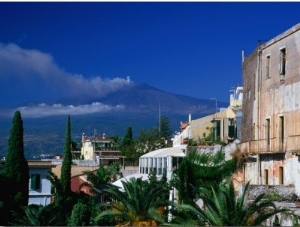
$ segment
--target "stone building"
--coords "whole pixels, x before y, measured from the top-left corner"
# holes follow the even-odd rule
[[[245,165],[244,172],[245,182],[249,181],[255,185],[294,185],[296,194],[300,196],[300,86],[300,24],[298,24],[265,43],[258,43],[257,47],[252,54],[243,59],[243,111],[240,150],[248,154],[248,160]]]

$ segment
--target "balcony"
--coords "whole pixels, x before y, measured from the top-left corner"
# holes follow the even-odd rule
[[[100,159],[119,159],[124,157],[125,156],[121,156],[121,151],[113,150],[96,150],[95,153],[95,155],[99,156]]]
[[[252,154],[265,153],[274,153],[290,151],[299,151],[300,154],[300,135],[297,135],[293,136],[285,137],[282,142],[282,138],[272,138],[268,140],[267,139],[251,141],[249,142],[240,143],[239,146],[240,150],[244,152]]]

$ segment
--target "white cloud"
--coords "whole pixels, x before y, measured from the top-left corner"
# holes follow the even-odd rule
[[[24,49],[15,44],[6,44],[0,43],[0,78],[7,78],[25,81],[27,85],[31,80],[33,84],[35,80],[43,81],[44,84],[50,89],[52,89],[69,96],[86,95],[92,97],[102,97],[109,93],[120,89],[126,86],[130,86],[133,82],[129,79],[131,77],[123,78],[118,77],[114,78],[102,78],[99,76],[91,78],[87,78],[80,74],[74,74],[66,72],[57,65],[51,55],[34,49]]]
[[[93,102],[95,103],[90,104],[74,106],[75,105],[70,105],[66,106],[59,104],[47,105],[44,103],[42,103],[36,106],[25,106],[14,109],[0,109],[0,116],[7,117],[11,117],[16,110],[18,110],[22,113],[22,118],[38,118],[52,116],[65,115],[69,115],[73,116],[78,115],[82,115],[95,113],[99,113],[108,112],[116,110],[120,110],[125,109],[123,105],[112,106],[106,105],[103,104],[98,102]]]

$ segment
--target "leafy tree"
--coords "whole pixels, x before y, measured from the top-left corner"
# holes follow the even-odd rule
[[[68,221],[68,226],[89,226],[91,221],[91,218],[92,214],[91,209],[88,205],[83,203],[80,200],[78,203],[74,205],[69,222]]]
[[[157,226],[158,224],[162,224],[166,222],[166,217],[167,209],[168,205],[173,204],[165,196],[169,191],[169,187],[160,187],[163,183],[152,177],[151,183],[148,181],[143,181],[142,178],[131,178],[127,181],[122,181],[124,189],[125,190],[121,190],[117,187],[112,185],[108,188],[103,190],[107,193],[113,198],[113,202],[109,204],[108,203],[102,204],[106,210],[99,214],[99,215],[96,219],[97,221],[106,217],[113,217],[117,224],[129,226],[137,226],[148,225]],[[164,178],[163,182],[167,183]]]
[[[67,117],[66,130],[65,138],[64,151],[63,160],[62,164],[60,181],[61,181],[62,190],[64,195],[67,196],[71,194],[71,174],[72,158],[71,147],[72,143],[71,138],[71,129],[70,116]]]
[[[159,133],[158,129],[154,128],[148,131],[142,128],[136,140],[135,148],[136,152],[136,157],[138,158],[142,155],[151,151],[158,149],[162,147],[162,141],[160,137],[159,138]]]
[[[24,155],[23,128],[23,122],[20,111],[16,111],[12,120],[12,127],[10,131],[10,136],[8,142],[8,151],[5,159],[5,163],[3,173],[1,174],[3,179],[7,184],[3,184],[6,186],[2,189],[2,193],[7,198],[0,197],[2,203],[0,205],[0,210],[4,212],[2,216],[4,220],[9,221],[12,217],[9,210],[15,211],[19,210],[21,206],[28,206],[29,187],[28,189],[29,175],[29,169],[27,161]]]

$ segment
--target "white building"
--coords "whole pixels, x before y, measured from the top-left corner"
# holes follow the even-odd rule
[[[184,156],[186,155],[187,145],[179,145],[181,146],[174,147],[164,148],[153,151],[143,155],[139,158],[139,170],[140,174],[147,174],[151,173],[152,170],[156,170],[156,174],[157,176],[161,176],[162,175],[164,170],[166,170],[168,180],[170,180],[173,172],[173,170],[177,168],[181,162]]]
[[[172,176],[173,170],[177,168],[186,154],[187,149],[187,145],[180,145],[180,146],[164,148],[153,151],[143,155],[139,159],[139,173],[130,175],[120,179],[113,183],[113,184],[122,188],[122,181],[127,181],[131,178],[141,178],[147,181],[149,174],[152,170],[156,170],[156,175],[159,179],[163,174],[164,170],[166,170],[167,179],[170,180]]]
[[[49,179],[47,177],[50,175],[49,172],[55,165],[50,161],[28,161],[29,171],[29,200],[28,204],[34,204],[41,205],[45,206],[51,203],[51,196],[52,198],[51,189],[51,183]]]

